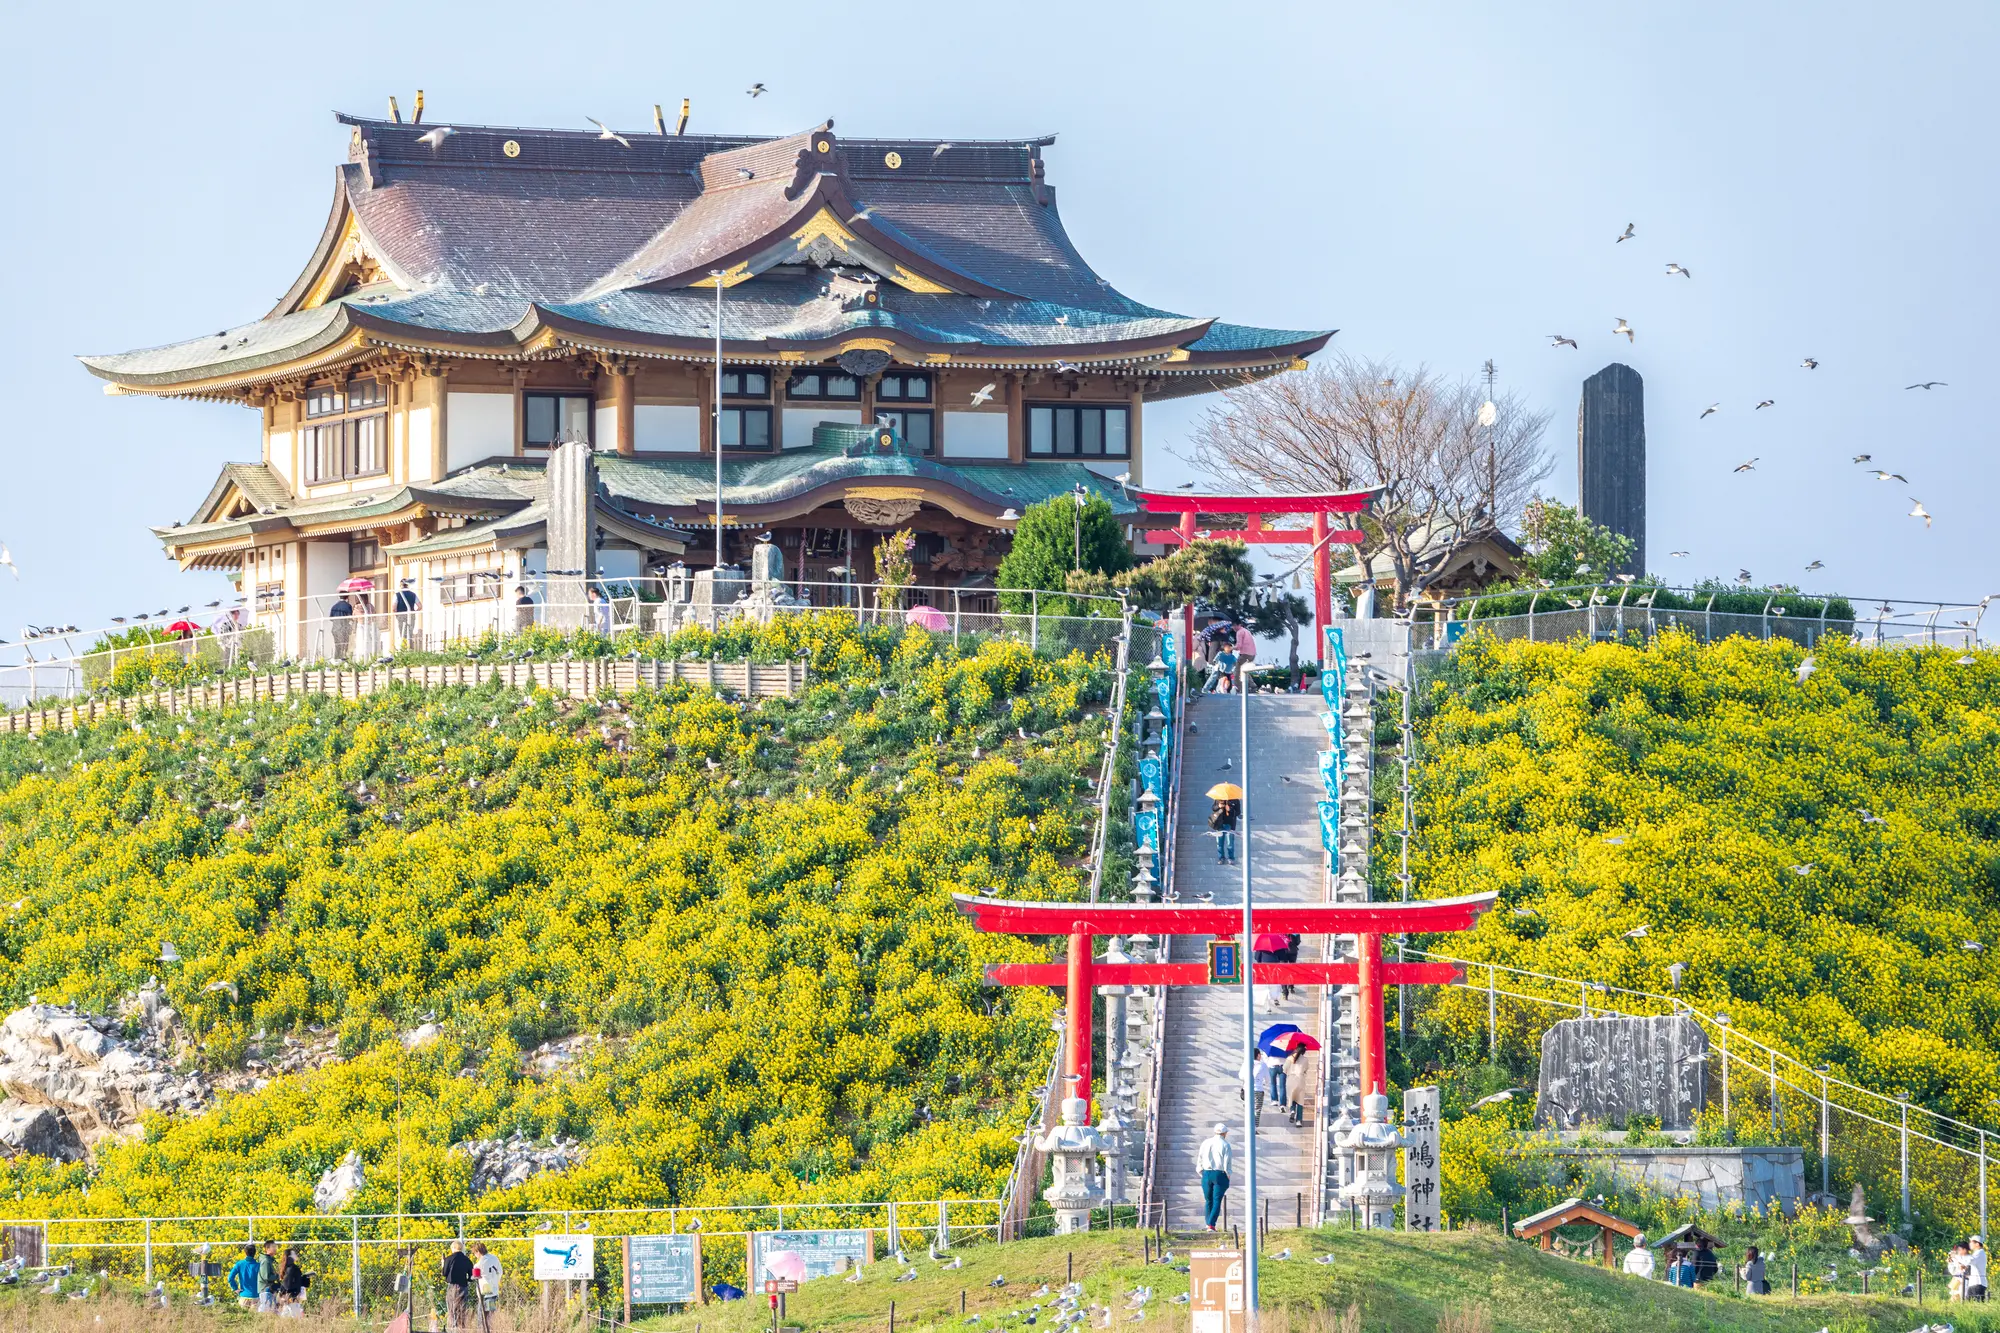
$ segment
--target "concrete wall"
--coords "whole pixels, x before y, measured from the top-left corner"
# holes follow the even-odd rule
[[[1585,1161],[1601,1166],[1627,1184],[1641,1186],[1663,1196],[1698,1200],[1706,1211],[1733,1204],[1764,1213],[1774,1201],[1790,1217],[1806,1196],[1803,1147],[1705,1147],[1689,1146],[1662,1148],[1587,1147],[1555,1149],[1557,1163]]]

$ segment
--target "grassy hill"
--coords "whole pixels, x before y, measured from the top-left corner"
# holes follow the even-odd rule
[[[1733,639],[1707,646],[1670,634],[1649,648],[1470,640],[1420,692],[1414,876],[1424,897],[1498,890],[1502,904],[1471,933],[1431,943],[1451,954],[1660,993],[1672,991],[1671,963],[1685,964],[1679,994],[1708,1012],[1727,1011],[1740,1029],[1859,1083],[1990,1125],[2000,1083],[2000,887],[2000,653],[1951,650],[1872,651],[1825,642],[1810,655],[1794,644]],[[1485,1068],[1485,997],[1461,991],[1423,997],[1406,1078],[1424,1064],[1443,1065],[1457,1108],[1484,1091],[1534,1080],[1540,1031],[1561,1012],[1504,1008],[1500,1068]],[[1710,1126],[1716,1135],[1769,1133],[1761,1085],[1746,1077],[1734,1127]],[[1448,1208],[1494,1212],[1515,1186],[1496,1178],[1489,1189],[1474,1179]],[[1788,1142],[1812,1136],[1795,1120]]]
[[[585,703],[493,690],[402,690],[356,702],[305,699],[0,742],[0,1000],[74,1003],[102,1013],[156,975],[179,1016],[187,1062],[214,1071],[272,1059],[286,1038],[337,1032],[340,1062],[227,1097],[205,1115],[153,1120],[142,1141],[105,1148],[93,1166],[20,1159],[0,1164],[16,1216],[309,1210],[314,1180],[353,1149],[370,1169],[352,1210],[393,1210],[399,1150],[408,1208],[451,1211],[472,1204],[469,1161],[449,1145],[510,1135],[582,1140],[582,1165],[479,1198],[482,1208],[997,1194],[1052,1040],[1047,994],[982,988],[986,961],[1034,956],[1032,945],[971,931],[948,895],[990,888],[1046,899],[1081,895],[1111,677],[1103,660],[1037,658],[1017,644],[968,646],[824,616],[735,631],[728,647],[764,658],[809,657],[815,684],[803,698],[748,704],[685,688]],[[577,1033],[587,1037],[558,1072],[530,1068],[524,1054]],[[400,1038],[428,1022],[438,1035],[411,1050]]]

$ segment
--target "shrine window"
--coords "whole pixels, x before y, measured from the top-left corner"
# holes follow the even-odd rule
[[[548,450],[558,443],[573,441],[591,444],[593,432],[593,398],[590,394],[550,393],[525,393],[523,397],[524,446],[528,450]]]
[[[722,450],[767,451],[772,447],[771,412],[770,407],[739,407],[723,406],[719,413],[719,422]]]
[[[724,398],[745,398],[767,400],[770,395],[770,377],[768,372],[760,370],[724,370],[722,377],[722,394]]]
[[[794,400],[821,401],[860,401],[860,380],[856,377],[845,373],[812,370],[796,372],[792,375],[787,388],[787,397]]]
[[[1036,457],[1121,458],[1130,457],[1127,407],[1065,404],[1032,405],[1028,407],[1028,455]]]
[[[323,386],[308,391],[305,401],[305,413],[308,418],[313,418],[340,414],[345,408],[345,393],[340,386]]]
[[[921,373],[892,372],[883,374],[877,384],[876,394],[878,401],[917,402],[928,403],[931,399],[931,376]]]
[[[350,573],[356,574],[369,572],[380,568],[384,565],[383,552],[379,541],[372,539],[363,539],[350,542],[349,552]]]
[[[892,426],[901,436],[907,448],[914,452],[928,455],[934,453],[934,415],[931,411],[878,407],[876,414],[878,422]]]
[[[314,422],[300,430],[305,479],[309,485],[380,476],[388,472],[388,386],[377,380],[356,380],[345,386],[326,386],[309,391],[306,401],[307,420]]]

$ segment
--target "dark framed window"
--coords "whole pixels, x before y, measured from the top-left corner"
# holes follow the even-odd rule
[[[306,417],[311,418],[340,414],[345,409],[345,394],[340,386],[322,386],[308,391],[305,403]]]
[[[876,395],[878,401],[915,402],[931,402],[931,378],[927,373],[891,372],[882,375],[877,384]]]
[[[772,446],[771,411],[769,407],[725,407],[720,410],[721,447],[726,450],[769,451]]]
[[[358,379],[350,382],[347,388],[347,410],[352,411],[386,406],[388,398],[387,385],[381,381],[369,379]]]
[[[837,371],[810,370],[794,372],[787,386],[787,397],[792,399],[820,401],[858,401],[861,397],[858,377]]]
[[[879,422],[894,427],[902,437],[907,447],[916,452],[928,455],[934,452],[934,415],[933,411],[879,407],[876,414]]]
[[[722,377],[722,397],[727,398],[741,398],[768,399],[770,394],[770,377],[768,372],[761,370],[724,370]]]
[[[1061,404],[1033,405],[1028,406],[1028,455],[1043,457],[1125,458],[1130,456],[1127,407]]]
[[[593,397],[587,394],[549,393],[536,392],[523,394],[524,442],[525,448],[545,450],[560,442],[574,440],[589,444],[593,438]]]
[[[301,431],[306,479],[308,485],[381,475],[387,471],[388,418],[385,412],[326,422],[305,428]]]
[[[358,573],[373,570],[382,566],[384,562],[382,548],[378,540],[370,539],[363,539],[350,542],[350,573]]]

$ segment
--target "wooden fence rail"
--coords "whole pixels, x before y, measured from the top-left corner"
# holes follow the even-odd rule
[[[324,667],[255,674],[124,697],[95,697],[72,703],[0,714],[0,734],[34,734],[89,725],[109,717],[130,717],[146,709],[162,709],[176,713],[311,694],[356,699],[405,682],[430,687],[482,685],[497,678],[509,688],[539,687],[574,698],[682,683],[758,698],[795,696],[806,686],[807,672],[804,662],[770,663],[622,659],[537,662],[473,663],[351,669]]]

